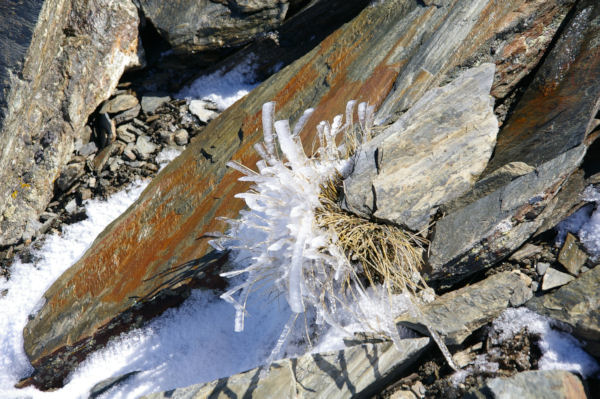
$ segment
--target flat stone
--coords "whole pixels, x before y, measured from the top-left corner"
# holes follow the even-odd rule
[[[564,266],[572,275],[577,276],[587,260],[587,256],[585,252],[579,248],[576,237],[570,233],[567,233],[567,236],[558,256],[558,262]]]
[[[111,144],[100,151],[94,158],[93,163],[94,170],[98,175],[103,170],[109,159],[112,155],[114,148]]]
[[[145,399],[162,399],[171,398],[184,399],[245,397],[268,398],[326,398],[330,399],[356,397],[369,397],[379,392],[401,375],[401,373],[417,360],[429,343],[429,338],[401,339],[398,349],[389,341],[376,344],[364,344],[334,352],[309,354],[293,359],[286,359],[274,362],[265,376],[259,376],[262,367],[210,382],[144,396]]]
[[[551,267],[545,271],[541,287],[544,291],[548,290],[565,285],[574,279],[574,277],[566,273],[561,272]]]
[[[534,172],[521,176],[490,194],[459,210],[442,218],[436,223],[435,234],[431,243],[429,257],[430,277],[441,280],[445,285],[457,281],[477,271],[490,266],[508,255],[520,246],[536,231],[543,221],[538,215],[547,208],[559,189],[561,183],[580,165],[587,148],[581,145],[536,168]]]
[[[135,375],[141,371],[133,371],[123,375],[106,379],[94,385],[90,390],[88,399],[94,399],[100,396],[112,388],[120,384],[125,382]]]
[[[359,149],[354,165],[354,171],[344,182],[345,204],[348,210],[366,217],[373,217],[405,226],[414,231],[420,231],[428,226],[430,217],[440,204],[456,198],[468,191],[486,166],[493,150],[498,129],[498,122],[493,111],[493,98],[489,95],[494,75],[494,65],[485,64],[465,72],[449,84],[429,91],[392,125]]]
[[[157,150],[157,146],[151,141],[150,137],[146,136],[139,136],[136,141],[135,147],[134,145],[133,150],[137,157],[143,160],[147,159],[149,155]]]
[[[542,248],[538,246],[528,243],[527,242],[524,246],[512,254],[509,259],[516,262],[519,262],[527,258],[530,258],[542,252]]]
[[[108,101],[102,106],[100,112],[103,113],[116,114],[123,111],[135,108],[140,104],[136,96],[129,94],[121,94]]]
[[[212,120],[216,118],[219,114],[213,110],[209,102],[202,100],[192,100],[189,104],[189,110],[193,115],[197,116],[199,120],[203,123],[207,123]]]
[[[168,96],[143,96],[141,101],[141,105],[142,111],[146,114],[150,115],[154,113],[158,108],[172,99]]]
[[[536,399],[540,398],[549,399],[588,399],[582,383],[578,377],[568,371],[558,370],[532,370],[518,373],[510,377],[500,377],[487,380],[483,386],[476,390],[472,390],[464,397],[471,399],[497,398],[508,399]]]
[[[474,331],[497,317],[509,306],[520,306],[533,296],[530,287],[532,280],[520,272],[512,271],[495,274],[480,282],[448,293],[441,296],[431,303],[421,306],[422,315],[448,345],[460,345]],[[427,328],[420,320],[408,315],[402,315],[396,319],[396,323],[416,330],[424,334],[428,334]]]
[[[118,114],[114,115],[113,119],[117,125],[127,122],[132,120],[139,115],[141,108],[142,107],[138,104],[134,107],[126,110]]]

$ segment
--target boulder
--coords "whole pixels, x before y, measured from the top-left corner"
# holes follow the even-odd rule
[[[143,60],[138,34],[139,16],[133,1],[95,0],[84,2],[72,0],[21,1],[18,6],[2,5],[0,24],[9,28],[0,30],[0,48],[3,55],[0,64],[0,83],[3,87],[0,98],[0,171],[0,247],[17,243],[21,238],[28,219],[37,218],[53,196],[53,181],[57,178],[73,151],[75,141],[82,132],[88,117],[113,91],[124,70],[142,65]]]
[[[558,370],[537,370],[518,373],[510,377],[501,377],[489,379],[481,388],[469,392],[465,397],[469,399],[488,399],[492,398],[513,399],[535,399],[539,398],[556,399],[584,399],[588,398],[581,380],[576,376],[568,371]]]
[[[455,199],[469,190],[479,175],[485,168],[494,148],[499,125],[493,111],[493,100],[489,93],[493,82],[494,64],[485,64],[467,71],[446,86],[430,90],[393,124],[359,149],[355,157],[353,173],[344,181],[344,201],[347,209],[367,218],[373,217],[407,227],[415,232],[428,228],[430,217],[440,204]]]
[[[428,338],[402,339],[397,347],[389,341],[383,343],[359,345],[335,352],[307,354],[298,358],[286,359],[272,363],[266,375],[261,375],[262,367],[211,382],[143,396],[146,399],[161,399],[172,398],[185,399],[247,397],[268,398],[325,398],[330,399],[356,397],[370,397],[379,392],[395,379],[415,361],[427,346],[429,342]]]
[[[139,0],[140,8],[146,18],[156,27],[159,32],[169,43],[177,53],[190,53],[239,46],[247,43],[257,36],[276,29],[282,22],[286,16],[290,4],[289,0],[237,0],[229,1],[189,0],[179,0],[166,2],[157,0]],[[291,3],[300,3],[296,0]]]
[[[509,306],[519,306],[525,303],[532,295],[530,286],[532,282],[530,278],[519,272],[503,272],[491,276],[481,282],[450,292],[439,297],[434,301],[421,307],[422,316],[445,341],[449,345],[460,345],[474,331],[495,319]],[[420,321],[411,316],[405,314],[396,319],[396,323],[416,330],[424,334],[428,334],[427,327]]]
[[[596,357],[600,357],[600,289],[600,267],[596,267],[583,273],[576,279],[551,293],[531,299],[525,306],[540,314],[554,318],[571,326],[573,335],[587,342],[585,349]]]

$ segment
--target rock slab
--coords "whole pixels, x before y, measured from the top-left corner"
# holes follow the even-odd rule
[[[490,94],[495,69],[493,64],[485,64],[467,71],[446,86],[430,90],[392,125],[360,148],[355,159],[354,171],[344,182],[345,203],[348,209],[365,217],[373,217],[407,227],[418,232],[428,226],[430,217],[440,205],[458,197],[468,191],[486,166],[495,145],[498,123],[493,111],[493,99]]]
[[[434,301],[421,307],[421,311],[423,315],[436,332],[442,336],[448,345],[459,345],[474,331],[497,317],[509,306],[519,306],[525,303],[532,296],[531,287],[531,279],[519,272],[503,272],[491,276],[480,282],[440,296]],[[416,319],[407,315],[403,315],[396,319],[396,323],[416,330],[424,334],[428,334],[426,326]]]
[[[505,399],[536,399],[540,398],[549,399],[584,399],[588,398],[585,392],[583,385],[578,377],[569,372],[561,370],[536,370],[522,372],[510,377],[506,377],[494,378],[487,381],[484,386],[476,391],[472,391],[464,397],[471,399],[488,399],[492,398]]]
[[[262,367],[211,382],[145,396],[144,399],[188,399],[245,397],[268,398],[322,398],[330,399],[356,397],[368,397],[379,392],[395,379],[416,360],[429,343],[429,338],[403,339],[398,349],[390,342],[358,345],[341,351],[316,354],[309,354],[293,359],[285,359],[274,363],[264,377],[260,377]]]

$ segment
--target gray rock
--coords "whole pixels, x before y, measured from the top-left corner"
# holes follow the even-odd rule
[[[493,150],[498,130],[498,123],[493,111],[493,98],[489,95],[494,75],[494,66],[489,63],[467,71],[448,85],[428,91],[419,101],[394,124],[360,148],[355,159],[354,171],[344,182],[345,205],[348,209],[360,215],[389,221],[419,231],[428,226],[430,216],[440,204],[458,197],[470,189],[478,176],[485,168]]]
[[[536,169],[535,168],[522,162],[511,162],[494,171],[480,180],[476,182],[472,189],[462,196],[443,205],[442,208],[447,214],[462,208],[471,203],[491,193],[497,189],[507,184],[516,178],[532,172]]]
[[[137,107],[139,103],[137,97],[133,95],[129,94],[121,94],[108,101],[101,107],[100,113],[106,113],[115,114]]]
[[[168,130],[162,130],[159,132],[159,136],[160,136],[162,142],[168,145],[171,145],[175,143],[174,138],[174,132],[172,132]]]
[[[212,50],[245,44],[258,35],[275,29],[284,19],[290,3],[288,0],[253,0],[213,1],[177,0],[166,2],[158,0],[141,0],[140,5],[142,11],[147,18],[151,20],[158,30],[176,51],[180,53],[191,53],[206,50]]]
[[[27,242],[33,239],[37,235],[41,228],[42,228],[43,224],[39,222],[40,221],[34,219],[30,219],[27,223],[24,231],[22,237],[23,242]]]
[[[572,275],[577,276],[587,260],[587,256],[584,251],[581,250],[578,245],[577,240],[571,233],[568,233],[562,248],[561,249],[558,256],[558,262],[564,266]]]
[[[536,370],[518,373],[510,377],[502,377],[490,379],[479,389],[470,391],[464,398],[477,399],[536,399],[540,398],[549,399],[585,399],[588,397],[582,384],[579,378],[567,371],[559,370]]]
[[[516,262],[519,262],[527,258],[530,258],[542,252],[542,248],[538,246],[528,243],[527,242],[524,246],[511,255],[509,259]]]
[[[161,106],[172,99],[168,96],[143,96],[141,101],[141,105],[142,111],[146,114],[152,114]]]
[[[175,131],[173,136],[174,142],[178,145],[182,146],[187,144],[189,140],[189,135],[186,129],[180,129],[176,131]]]
[[[117,125],[127,122],[132,120],[139,115],[141,108],[141,107],[138,103],[137,105],[118,114],[113,117],[114,120]]]
[[[72,214],[76,212],[77,208],[77,204],[75,199],[71,199],[65,206],[65,210],[67,213]]]
[[[395,379],[416,360],[429,343],[429,338],[403,339],[398,349],[389,341],[376,344],[365,344],[345,349],[341,351],[317,354],[308,354],[295,359],[285,359],[274,363],[264,377],[259,376],[262,367],[211,382],[145,396],[146,399],[191,399],[211,397],[222,397],[291,398],[325,398],[329,399],[355,397],[369,397],[378,392]]]
[[[189,104],[189,110],[193,115],[197,116],[199,120],[203,123],[207,123],[213,119],[214,119],[219,115],[213,108],[210,102],[203,100],[192,100]]]
[[[542,290],[546,291],[566,284],[575,279],[574,277],[566,273],[561,272],[551,267],[549,267],[544,275],[542,283]]]
[[[566,179],[580,163],[587,148],[583,145],[564,153],[553,160],[541,165],[533,172],[515,179],[503,187],[465,207],[440,219],[436,224],[435,235],[430,246],[429,263],[431,267],[431,278],[443,279],[445,283],[451,283],[484,268],[492,265],[522,245],[537,229],[544,219],[538,216],[548,205],[560,187],[560,183]]]
[[[546,262],[538,262],[536,266],[536,271],[540,276],[544,276],[550,266],[550,264]]]
[[[423,315],[436,332],[442,336],[448,345],[459,345],[474,331],[494,319],[509,306],[520,306],[533,296],[530,288],[531,279],[518,271],[516,272],[504,272],[493,275],[480,282],[440,296],[433,302],[422,306],[421,310]],[[396,323],[416,330],[427,335],[427,328],[420,320],[408,315],[402,315],[396,319]]]
[[[65,192],[82,176],[83,172],[83,164],[79,163],[75,164],[71,164],[64,168],[55,182],[56,187],[61,192]]]
[[[587,342],[586,350],[595,356],[600,357],[600,289],[600,267],[596,267],[583,273],[575,280],[551,293],[531,299],[525,306],[540,314],[554,318],[571,326],[576,337]]]
[[[79,154],[86,157],[97,152],[98,150],[97,146],[96,146],[95,142],[92,141],[80,147],[78,151]]]
[[[157,150],[157,146],[153,143],[151,141],[150,137],[146,136],[139,136],[136,141],[134,148],[133,146],[133,151],[139,159],[143,160],[147,159],[149,155]]]

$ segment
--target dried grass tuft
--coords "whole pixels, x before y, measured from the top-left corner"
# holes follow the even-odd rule
[[[360,217],[342,209],[339,203],[342,177],[338,175],[321,186],[320,199],[321,206],[315,210],[316,223],[320,228],[331,231],[338,240],[337,244],[343,251],[349,262],[357,266],[368,285],[385,284],[390,294],[394,294],[407,291],[413,294],[428,288],[420,273],[425,245],[427,241],[423,238],[405,231],[396,226],[374,222]]]

